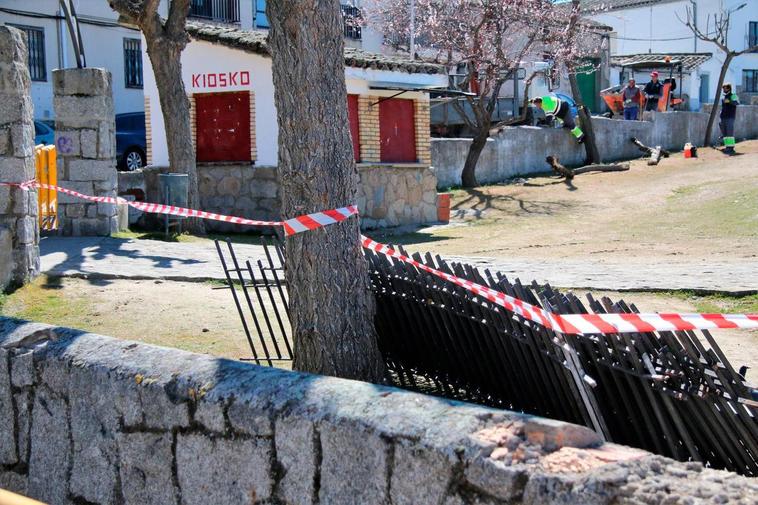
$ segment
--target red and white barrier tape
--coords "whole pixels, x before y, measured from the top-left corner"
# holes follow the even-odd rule
[[[357,206],[352,206],[296,217],[283,222],[279,221],[266,221],[250,219],[161,204],[131,201],[118,197],[96,196],[87,195],[61,187],[35,181],[29,181],[22,183],[0,183],[4,185],[18,186],[22,189],[38,188],[52,190],[86,200],[100,203],[125,204],[144,212],[163,214],[192,218],[199,218],[251,226],[283,226],[287,236],[343,221],[353,215],[358,213]]]
[[[758,328],[758,314],[639,313],[605,314],[557,314],[471,281],[448,274],[425,265],[361,234],[362,247],[397,259],[461,287],[526,319],[540,324],[556,332],[570,334],[605,334],[639,332],[700,330],[715,329]],[[283,226],[287,236],[343,221],[358,213],[357,206],[352,206],[304,215],[284,221],[261,221],[160,204],[129,201],[119,197],[95,197],[60,187],[32,181],[22,183],[0,183],[0,185],[17,186],[25,190],[35,187],[53,190],[86,200],[103,203],[126,204],[145,212],[200,218],[253,226]]]
[[[551,312],[485,286],[437,270],[405,256],[386,245],[378,243],[367,237],[361,236],[363,247],[410,264],[417,268],[457,285],[530,321],[536,322],[556,332],[571,334],[602,334],[661,331],[680,331],[700,329],[715,329],[758,328],[758,314],[679,314],[655,313],[559,314]]]

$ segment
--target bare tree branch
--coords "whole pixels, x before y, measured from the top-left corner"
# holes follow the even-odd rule
[[[190,8],[190,0],[172,0],[170,6],[168,18],[165,23],[167,32],[172,39],[175,39],[183,36],[186,37],[186,32],[185,27]]]

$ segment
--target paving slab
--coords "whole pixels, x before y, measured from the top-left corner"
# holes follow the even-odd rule
[[[657,291],[690,290],[699,294],[722,293],[736,295],[758,294],[758,261],[747,260],[735,261],[668,261],[659,257],[644,261],[617,262],[569,259],[557,261],[553,260],[533,260],[448,256],[449,261],[466,262],[480,268],[485,268],[502,273],[512,280],[518,278],[523,282],[548,283],[555,287],[612,291]]]
[[[176,243],[153,240],[137,240],[102,237],[45,237],[40,241],[41,269],[47,275],[63,277],[80,277],[96,279],[157,279],[177,281],[195,281],[220,280],[225,278],[214,243],[210,241],[195,243]],[[235,244],[235,251],[240,259],[265,259],[265,254],[262,246],[243,244]]]
[[[558,287],[615,291],[649,291],[690,290],[700,293],[720,292],[734,294],[747,294],[758,293],[758,261],[744,260],[738,262],[718,261],[669,261],[659,258],[646,261],[616,262],[568,259],[558,261],[449,256],[447,260],[466,262],[478,267],[500,272],[511,278],[519,278],[524,282],[536,281]],[[181,243],[96,237],[44,237],[40,243],[42,272],[52,276],[98,278],[155,279],[183,281],[223,280],[224,276],[213,242]],[[262,245],[234,244],[238,259],[265,259]]]

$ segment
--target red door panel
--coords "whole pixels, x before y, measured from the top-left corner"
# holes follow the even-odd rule
[[[416,162],[415,121],[414,104],[413,100],[401,99],[389,99],[379,102],[380,142],[380,158],[382,162]]]
[[[354,155],[354,158],[356,162],[360,161],[360,138],[358,116],[358,95],[348,95],[348,111],[350,130]]]
[[[197,161],[202,162],[231,161],[251,161],[250,108],[250,100],[249,91],[233,92],[195,95],[197,147],[196,146]]]

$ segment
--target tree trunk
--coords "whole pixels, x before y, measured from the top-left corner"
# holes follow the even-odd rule
[[[173,41],[164,35],[155,35],[145,33],[147,48],[157,85],[164,122],[169,160],[169,173],[188,173],[188,208],[201,209],[198,187],[198,179],[194,146],[193,145],[189,102],[182,77],[181,62],[181,54],[184,44]],[[205,228],[202,219],[187,219],[184,228],[193,234],[205,234]]]
[[[572,66],[568,68],[569,74],[569,81],[572,95],[578,107],[578,113],[580,121],[580,126],[584,134],[584,144],[586,155],[586,164],[600,163],[601,159],[597,145],[591,118],[584,104],[579,89],[576,76],[576,69]]]
[[[733,58],[733,54],[730,53],[726,53],[725,59],[721,69],[713,105],[709,116],[704,139],[703,144],[704,147],[711,145],[711,136],[713,127],[719,108],[719,104],[723,86],[728,68]]]
[[[355,204],[359,178],[354,161],[348,123],[341,16],[339,0],[268,0],[267,15],[271,25],[268,37],[271,50],[278,125],[278,179],[281,189],[281,206],[283,218]],[[367,266],[360,245],[359,219],[352,218],[340,223],[286,238],[287,267],[285,273],[291,296],[290,313],[295,341],[294,368],[302,371],[382,383],[384,367],[378,347],[373,318],[375,311],[374,299],[370,290]]]
[[[473,140],[469,148],[461,175],[462,181],[462,187],[467,188],[473,188],[478,186],[475,170],[481,154],[486,145],[486,142],[489,137],[489,126],[486,124]]]

